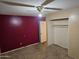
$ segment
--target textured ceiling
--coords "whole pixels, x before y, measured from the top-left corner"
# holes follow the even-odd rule
[[[22,15],[35,16],[39,14],[39,13],[36,8],[29,7],[25,7],[15,6],[7,5],[0,3],[0,14],[9,14],[18,15]],[[47,7],[50,7],[55,8],[53,7],[58,8],[67,9],[77,7],[79,7],[79,0],[56,0],[47,5]],[[18,2],[26,4],[28,4],[36,6],[40,6],[45,0],[6,0],[9,1],[14,2]],[[43,9],[42,14],[46,15],[47,14],[52,12],[56,12],[56,10],[51,10]]]

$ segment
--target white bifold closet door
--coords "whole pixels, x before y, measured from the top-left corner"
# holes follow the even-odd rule
[[[63,20],[61,21],[54,21],[53,23],[54,35],[54,43],[62,47],[67,48],[68,48],[68,42],[69,44],[68,35],[68,21],[67,20]]]

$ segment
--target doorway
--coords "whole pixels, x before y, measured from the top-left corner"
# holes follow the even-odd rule
[[[46,21],[40,21],[40,42],[43,43],[47,41],[47,30]]]

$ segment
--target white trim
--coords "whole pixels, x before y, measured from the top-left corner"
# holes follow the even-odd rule
[[[22,49],[33,45],[37,44],[39,43],[35,43],[27,46],[25,46],[18,48],[5,52],[1,53],[2,54],[10,53],[11,52]]]

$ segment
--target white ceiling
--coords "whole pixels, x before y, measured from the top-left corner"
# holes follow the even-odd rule
[[[35,9],[37,8],[27,7],[13,6],[7,5],[0,3],[0,14],[9,14],[13,15],[11,14],[16,15],[22,15],[35,16],[39,14],[39,12]],[[47,7],[58,8],[67,9],[77,7],[79,7],[79,0],[56,0],[47,5]],[[46,0],[6,0],[9,1],[14,2],[18,2],[26,4],[30,4],[35,6],[39,6]],[[42,12],[43,15],[44,13],[44,15],[52,12],[56,12],[56,10],[48,10],[44,9]]]

